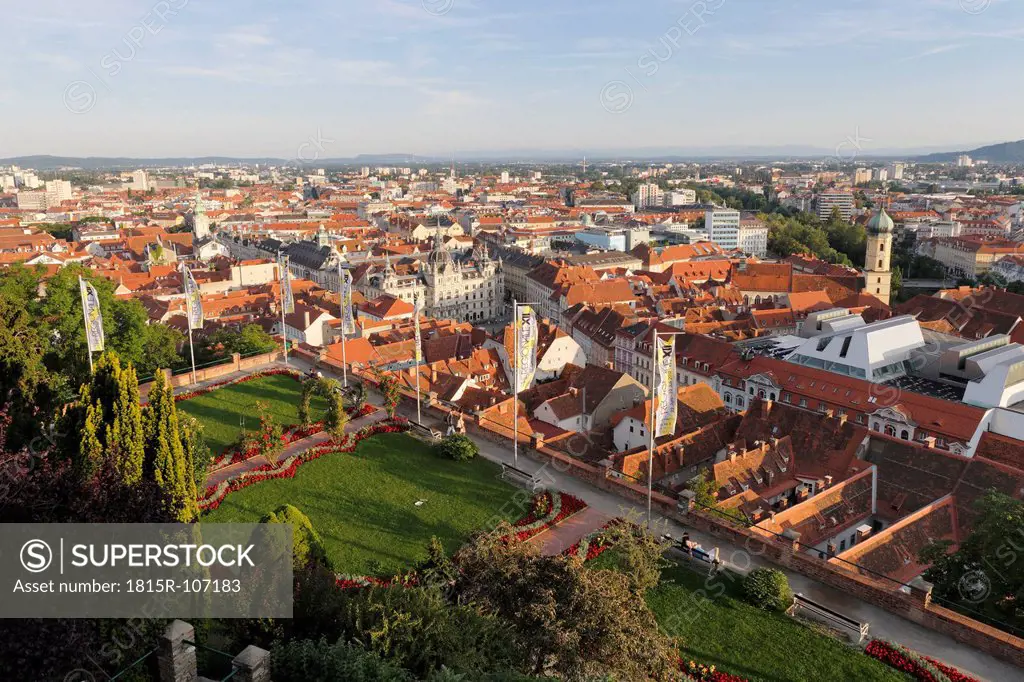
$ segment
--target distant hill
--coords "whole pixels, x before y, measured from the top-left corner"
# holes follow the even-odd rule
[[[998,164],[1007,164],[1024,163],[1024,139],[1012,142],[1008,142],[984,146],[971,150],[930,154],[918,157],[913,160],[923,163],[947,163],[954,162],[959,155],[966,154],[975,160],[982,160]]]

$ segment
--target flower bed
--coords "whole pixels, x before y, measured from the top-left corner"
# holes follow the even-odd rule
[[[516,539],[524,541],[539,534],[543,531],[586,508],[586,503],[580,499],[566,493],[557,492],[553,494],[548,491],[535,498],[535,508],[525,517],[513,524],[513,529]],[[539,511],[536,502],[543,499],[543,511]]]
[[[567,557],[576,557],[581,559],[585,562],[590,561],[596,558],[612,547],[604,536],[608,529],[623,522],[621,518],[616,518],[609,521],[600,528],[587,535],[578,542],[565,550],[562,554]]]
[[[898,644],[877,639],[871,641],[865,649],[866,654],[896,669],[906,673],[920,682],[979,682],[974,678],[969,676],[952,667],[945,665]]]
[[[354,433],[347,433],[341,441],[332,440],[299,453],[294,454],[277,463],[268,463],[241,473],[234,478],[207,487],[198,501],[199,512],[206,512],[217,508],[229,493],[265,480],[294,477],[297,468],[304,463],[317,459],[327,454],[343,452],[352,454],[360,441],[377,434],[403,432],[408,429],[408,421],[400,418],[383,421],[367,426]]]

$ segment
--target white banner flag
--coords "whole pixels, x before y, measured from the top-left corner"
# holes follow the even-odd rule
[[[655,438],[675,434],[677,415],[677,398],[674,345],[675,337],[657,338],[656,363],[656,411]]]
[[[279,278],[281,290],[281,302],[285,314],[289,314],[294,312],[294,300],[291,285],[290,275],[288,267],[288,257],[279,253],[278,258]]]
[[[204,315],[203,311],[200,291],[192,273],[183,263],[181,266],[181,270],[183,281],[183,286],[186,297],[186,303],[189,328],[190,330],[202,329],[204,325]]]
[[[414,317],[415,341],[415,360],[418,365],[422,363],[421,332],[420,325],[420,318],[422,307],[421,297],[418,293],[415,298]]]
[[[339,279],[341,287],[340,298],[341,298],[342,330],[344,335],[348,336],[356,332],[356,328],[353,309],[352,296],[352,281],[351,274],[347,271],[342,269],[339,263]]]
[[[531,306],[519,306],[516,313],[516,331],[517,347],[515,351],[518,381],[516,389],[516,394],[529,389],[533,382],[536,371],[536,354],[539,334],[537,317]]]
[[[103,351],[105,341],[102,316],[98,294],[94,286],[83,279],[79,278],[86,334],[89,351],[94,352]]]

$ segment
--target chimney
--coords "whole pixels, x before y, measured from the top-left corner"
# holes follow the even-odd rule
[[[311,324],[309,311],[307,310],[305,311],[304,312],[304,329],[308,329],[309,328]]]
[[[824,486],[827,487],[831,487],[832,485],[833,479],[832,475],[826,475],[824,478]]]

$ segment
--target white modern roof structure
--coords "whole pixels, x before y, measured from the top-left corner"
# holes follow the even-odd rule
[[[858,316],[845,315],[829,321],[828,330],[803,342],[787,359],[788,361],[848,376],[879,382],[908,374],[907,362],[912,352],[924,346],[925,342],[918,322],[909,315],[897,317],[868,324]]]

